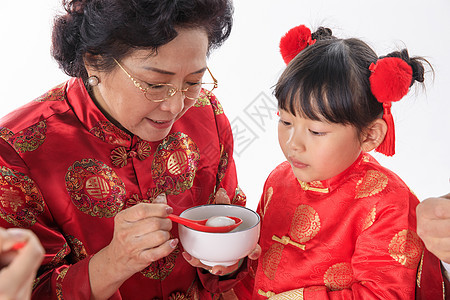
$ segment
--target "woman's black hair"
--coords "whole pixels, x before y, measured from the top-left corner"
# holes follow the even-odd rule
[[[369,66],[379,59],[375,52],[363,41],[355,38],[339,39],[333,36],[330,29],[322,27],[312,34],[312,38],[317,40],[315,44],[309,46],[299,53],[289,64],[280,77],[275,87],[274,94],[278,101],[278,107],[295,115],[299,114],[304,117],[314,120],[318,120],[355,126],[360,132],[383,114],[383,105],[376,100],[371,91],[369,78],[370,74]],[[413,79],[411,86],[415,81],[424,82],[424,67],[422,62],[427,60],[420,57],[410,58],[406,49],[386,55],[393,57],[399,57],[406,61],[413,69]]]
[[[62,0],[66,13],[55,18],[52,36],[52,54],[61,67],[69,76],[87,78],[85,62],[101,71],[109,71],[115,66],[113,58],[120,60],[133,49],[150,49],[156,53],[157,49],[174,39],[177,35],[176,28],[201,28],[206,30],[209,42],[208,50],[218,47],[228,38],[232,27],[233,6],[231,0]]]

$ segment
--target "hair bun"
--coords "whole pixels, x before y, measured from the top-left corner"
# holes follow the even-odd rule
[[[313,44],[316,42],[312,38],[311,34],[311,30],[304,25],[300,25],[291,29],[281,38],[279,48],[280,46],[280,52],[285,63],[287,64],[299,53],[308,46]]]
[[[328,28],[324,27],[320,27],[313,33],[312,34],[312,39],[320,40],[324,40],[333,38],[332,34],[332,30]]]

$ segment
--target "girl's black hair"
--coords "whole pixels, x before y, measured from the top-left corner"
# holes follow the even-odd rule
[[[379,59],[376,53],[363,41],[355,38],[339,39],[333,36],[330,29],[322,27],[312,34],[312,38],[317,40],[315,44],[308,46],[291,61],[280,77],[275,87],[274,94],[278,101],[278,107],[295,115],[299,114],[304,117],[314,120],[318,120],[355,126],[360,132],[383,114],[383,105],[376,100],[371,91],[369,78],[371,73],[368,67]],[[428,62],[420,57],[410,58],[406,49],[398,52],[392,52],[386,56],[399,57],[406,61],[413,68],[413,79],[411,86],[415,81],[424,82],[424,70],[423,61]]]
[[[84,61],[102,71],[109,71],[115,66],[113,58],[120,60],[132,50],[146,48],[156,52],[159,47],[168,43],[177,36],[176,28],[201,28],[206,30],[209,42],[208,50],[218,47],[228,38],[232,27],[233,6],[231,0],[87,0],[62,0],[66,13],[55,18],[52,36],[52,54],[61,67],[69,76],[87,78]]]

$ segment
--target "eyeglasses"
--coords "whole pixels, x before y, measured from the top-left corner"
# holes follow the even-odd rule
[[[116,63],[126,74],[137,88],[140,89],[147,99],[153,102],[162,102],[173,96],[178,92],[183,93],[185,98],[192,100],[197,100],[199,97],[202,88],[206,89],[211,91],[218,87],[218,82],[212,74],[208,67],[207,68],[210,75],[214,82],[212,83],[204,83],[202,82],[190,84],[187,88],[183,89],[179,89],[174,85],[169,83],[153,84],[147,84],[146,82],[147,87],[143,87],[143,85],[131,76],[117,60],[113,58]]]

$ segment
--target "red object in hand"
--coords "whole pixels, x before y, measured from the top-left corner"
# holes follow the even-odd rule
[[[26,243],[27,242],[17,242],[19,243],[14,244],[12,248],[11,249],[12,251],[16,251],[24,247]]]

